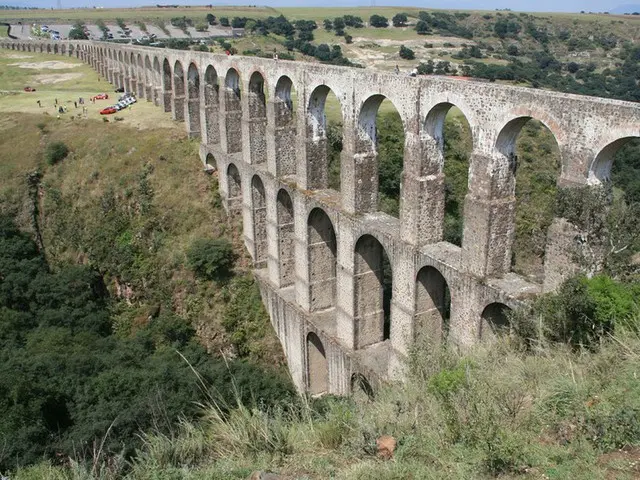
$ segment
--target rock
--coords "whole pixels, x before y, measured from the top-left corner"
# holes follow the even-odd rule
[[[389,435],[382,435],[376,440],[377,450],[377,454],[380,459],[388,460],[392,458],[396,447],[396,442],[395,438]]]

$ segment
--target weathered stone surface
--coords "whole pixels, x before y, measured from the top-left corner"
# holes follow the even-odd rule
[[[515,140],[526,121],[533,117],[543,122],[556,137],[562,158],[562,171],[557,183],[564,187],[598,183],[608,177],[614,152],[629,138],[640,136],[640,106],[634,103],[438,77],[411,78],[361,69],[95,42],[32,42],[2,41],[0,47],[77,56],[107,76],[116,85],[130,89],[144,86],[144,94],[184,123],[188,134],[201,137],[200,155],[205,166],[217,169],[223,204],[231,214],[242,215],[245,242],[253,259],[263,300],[286,355],[293,380],[301,392],[346,394],[364,379],[374,387],[380,381],[402,375],[402,362],[411,343],[420,338],[434,344],[446,340],[464,346],[492,336],[492,327],[504,320],[504,311],[539,293],[552,290],[568,275],[576,271],[569,252],[577,230],[564,219],[556,218],[548,232],[545,278],[537,285],[509,271],[514,231],[515,180]],[[451,106],[457,106],[467,117],[473,138],[462,248],[442,241],[444,213],[443,120]],[[405,130],[404,168],[399,220],[377,211],[377,155],[375,143],[377,109],[384,97],[391,101],[401,116]],[[343,147],[341,158],[341,192],[328,189],[327,141],[324,105],[330,91],[342,103]],[[381,253],[389,258],[393,282],[390,303],[390,325],[384,326]],[[447,313],[447,288],[451,302]]]

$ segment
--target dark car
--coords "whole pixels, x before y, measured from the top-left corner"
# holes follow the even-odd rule
[[[123,93],[125,91],[124,87],[120,87],[116,89],[115,92],[118,93]]]

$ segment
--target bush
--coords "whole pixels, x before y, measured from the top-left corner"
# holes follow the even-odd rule
[[[45,154],[46,160],[49,165],[54,165],[66,158],[69,152],[69,148],[62,142],[55,142],[48,145]]]
[[[400,57],[407,60],[411,60],[415,59],[415,55],[414,51],[403,45],[401,45],[399,53]]]
[[[406,14],[404,13],[398,13],[392,18],[392,22],[394,27],[404,27],[407,25],[408,19]]]
[[[198,277],[209,280],[222,280],[228,277],[234,265],[235,257],[231,243],[225,239],[197,239],[191,245],[187,251],[187,260],[190,267]]]

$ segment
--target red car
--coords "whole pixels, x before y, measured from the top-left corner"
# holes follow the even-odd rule
[[[112,105],[101,110],[100,113],[102,115],[107,115],[116,113],[117,111]]]
[[[107,99],[109,98],[108,94],[104,93],[102,93],[97,95],[93,98],[96,100],[102,100]]]
[[[24,91],[27,92],[35,92],[36,90],[35,88],[28,86],[26,87],[24,87]]]

